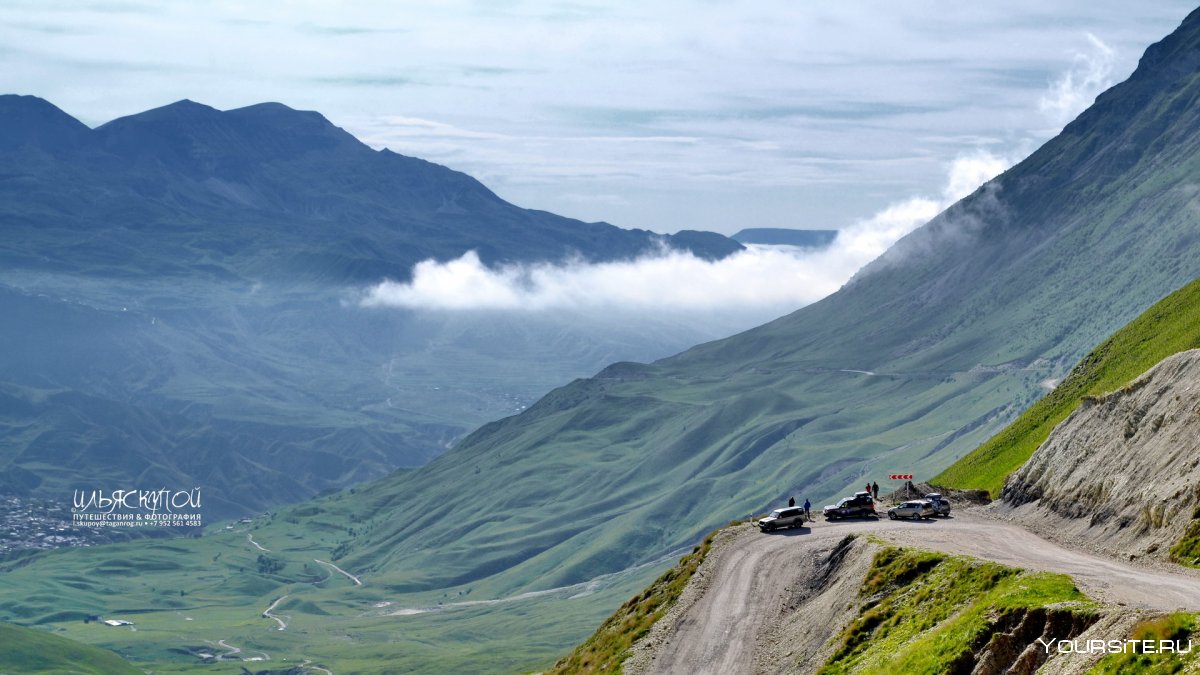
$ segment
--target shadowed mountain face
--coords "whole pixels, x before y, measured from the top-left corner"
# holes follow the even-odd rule
[[[28,236],[35,229],[42,245],[9,236],[0,251],[0,259],[11,265],[43,269],[49,265],[112,275],[208,274],[368,283],[386,276],[404,280],[415,262],[429,258],[447,260],[476,249],[485,263],[563,259],[574,255],[590,261],[624,259],[653,250],[660,243],[717,259],[742,248],[736,242],[708,232],[663,236],[640,230],[625,230],[603,223],[587,223],[509,205],[471,177],[438,165],[386,151],[374,151],[316,113],[297,111],[271,102],[223,112],[188,100],[120,119],[91,130],[39,98],[0,95],[0,145],[7,167],[0,186],[6,232]]]
[[[204,487],[208,517],[244,513],[423,463],[477,424],[517,410],[557,384],[595,370],[621,352],[662,355],[696,342],[695,327],[650,329],[538,317],[424,315],[358,308],[356,292],[385,278],[405,279],[418,260],[450,260],[474,249],[486,263],[626,259],[670,245],[715,260],[742,246],[712,233],[686,232],[666,237],[511,206],[471,177],[425,161],[369,148],[319,115],[269,103],[224,112],[186,100],[90,129],[41,98],[0,95],[0,418],[0,491],[68,500],[72,489]]]
[[[578,582],[690,544],[704,531],[794,497],[819,504],[874,479],[886,490],[888,472],[930,477],[1023,410],[1088,349],[1161,297],[1200,274],[1200,51],[1200,13],[1193,13],[1177,32],[1149,49],[1132,78],[1100,96],[1095,105],[1034,154],[901,241],[831,297],[763,326],[649,365],[620,364],[556,390],[522,414],[484,426],[449,453],[417,471],[397,474],[357,492],[352,512],[390,535],[348,541],[347,565],[387,573],[399,588],[424,589],[488,580],[521,591]],[[442,531],[466,482],[492,505],[479,527]]]

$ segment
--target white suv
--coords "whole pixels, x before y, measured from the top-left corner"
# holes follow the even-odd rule
[[[764,532],[782,528],[801,527],[806,519],[803,507],[788,507],[775,510],[769,515],[758,521],[757,524],[760,528]]]

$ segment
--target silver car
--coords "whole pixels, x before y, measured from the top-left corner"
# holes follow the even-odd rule
[[[935,515],[936,512],[932,504],[926,500],[912,500],[903,503],[888,510],[888,518],[893,519],[905,518],[914,519],[927,519]]]
[[[774,510],[767,516],[757,522],[761,530],[765,532],[783,528],[801,527],[806,520],[803,507],[788,507]]]

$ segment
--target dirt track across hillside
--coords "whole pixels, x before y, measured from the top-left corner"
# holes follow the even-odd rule
[[[724,534],[681,601],[628,662],[630,672],[742,673],[773,669],[755,654],[779,651],[779,642],[796,654],[810,654],[817,664],[822,643],[831,635],[830,625],[844,624],[846,609],[856,598],[857,582],[841,591],[816,589],[808,579],[821,572],[817,560],[826,558],[848,534],[870,534],[896,544],[970,556],[1020,568],[1069,574],[1083,593],[1106,604],[1157,611],[1200,610],[1200,574],[1137,564],[1064,548],[1015,525],[999,522],[966,510],[949,519],[912,522],[881,520],[821,522],[800,529],[764,535],[748,524]],[[781,636],[774,625],[784,608],[802,602],[806,608],[829,605],[831,613],[807,616],[809,622],[823,624],[825,631],[810,630],[811,636],[791,631]],[[866,560],[843,562],[865,571]]]

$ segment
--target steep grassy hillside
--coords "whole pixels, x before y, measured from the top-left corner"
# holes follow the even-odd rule
[[[556,662],[551,672],[556,674],[579,673],[603,673],[620,672],[623,661],[628,657],[631,646],[644,635],[678,600],[684,589],[704,560],[712,546],[715,531],[640,594],[630,599],[601,625],[593,635],[564,658]]]
[[[1196,280],[1164,298],[1103,342],[1084,358],[1054,390],[1033,405],[1005,429],[943,471],[931,482],[952,487],[985,489],[997,498],[1006,477],[1024,463],[1057,425],[1079,406],[1083,399],[1119,389],[1167,357],[1180,352],[1200,347],[1200,280]]]
[[[44,631],[28,629],[0,622],[0,672],[32,675],[41,674],[56,674],[137,675],[142,672],[112,652],[73,641]]]

